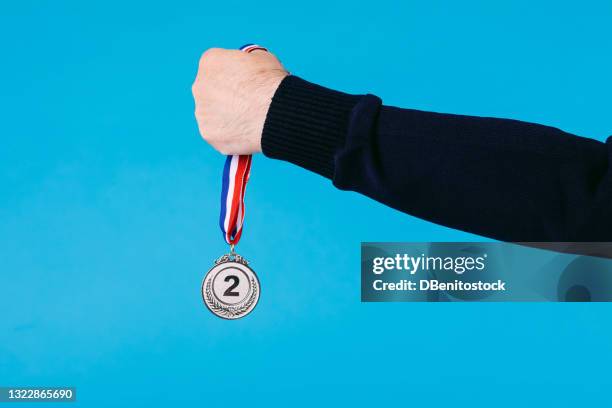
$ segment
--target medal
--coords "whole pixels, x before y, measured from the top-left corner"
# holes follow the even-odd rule
[[[214,265],[207,274],[202,285],[202,295],[205,303],[209,310],[219,317],[227,319],[237,319],[247,315],[254,309],[259,299],[260,294],[259,281],[255,273],[248,265],[248,261],[233,251],[216,260]]]
[[[258,302],[260,294],[260,286],[256,273],[248,266],[249,262],[235,252],[235,246],[240,240],[245,213],[244,198],[246,187],[250,174],[252,155],[234,155],[227,156],[223,171],[222,182],[220,221],[220,227],[225,241],[230,247],[230,252],[218,258],[203,280],[201,290],[203,299],[206,306],[210,311],[219,317],[226,319],[237,319],[245,316],[253,310]],[[267,49],[256,45],[250,44],[243,46],[240,50],[244,52]]]

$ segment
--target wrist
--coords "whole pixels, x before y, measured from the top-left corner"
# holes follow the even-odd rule
[[[257,122],[257,127],[255,131],[256,139],[253,144],[253,149],[255,153],[262,153],[262,139],[266,117],[269,111],[273,98],[278,88],[283,80],[289,74],[285,71],[279,71],[277,72],[270,73],[258,81],[258,86],[253,95],[257,95],[258,99],[255,105],[256,109],[255,115],[258,119]]]
[[[266,156],[291,162],[328,178],[333,178],[335,166],[334,157],[337,150],[344,145],[348,130],[351,112],[362,96],[348,94],[336,91],[305,81],[298,77],[290,75],[283,78],[276,90],[268,109],[262,132],[261,149]]]

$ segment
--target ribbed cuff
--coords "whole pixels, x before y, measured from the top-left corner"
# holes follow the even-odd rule
[[[303,80],[299,77],[290,75],[283,79],[272,100],[263,129],[262,140],[262,149],[265,156],[290,162],[328,178],[333,179],[334,173],[334,153],[343,146],[346,138],[350,113],[361,97],[338,92]]]

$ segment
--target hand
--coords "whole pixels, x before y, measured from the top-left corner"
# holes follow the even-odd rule
[[[258,50],[248,53],[240,51],[211,48],[204,53],[200,59],[198,73],[192,88],[195,104],[195,114],[201,136],[218,151],[224,154],[249,154],[261,152],[261,139],[263,127],[271,100],[282,79],[288,74],[277,58],[269,52]]]

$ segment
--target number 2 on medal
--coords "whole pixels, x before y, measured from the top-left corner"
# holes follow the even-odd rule
[[[239,296],[239,292],[234,292],[233,289],[235,289],[239,284],[239,279],[237,276],[233,275],[227,275],[224,280],[225,282],[229,282],[231,280],[234,282],[227,288],[223,294],[225,296]]]

